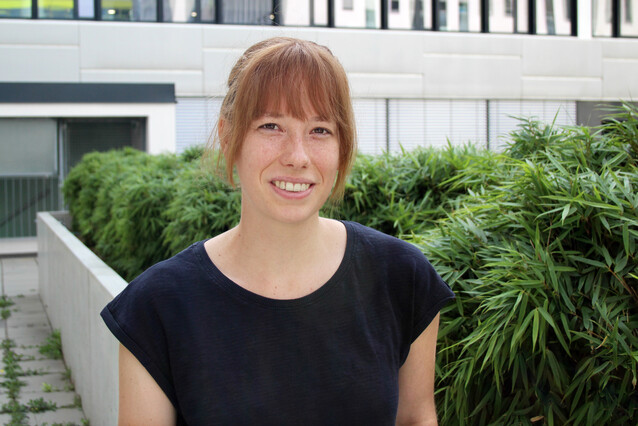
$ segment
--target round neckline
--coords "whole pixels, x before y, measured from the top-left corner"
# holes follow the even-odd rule
[[[356,234],[352,225],[347,221],[339,220],[346,227],[346,245],[343,257],[335,273],[322,285],[317,289],[306,295],[298,298],[290,299],[276,299],[263,296],[246,289],[235,282],[222,273],[210,258],[207,253],[204,245],[207,240],[200,241],[196,246],[197,254],[200,258],[200,262],[206,273],[212,278],[212,284],[218,286],[232,296],[246,302],[252,303],[263,307],[275,309],[287,309],[310,305],[321,299],[327,294],[340,282],[342,277],[346,274],[352,263],[351,258],[353,254]]]

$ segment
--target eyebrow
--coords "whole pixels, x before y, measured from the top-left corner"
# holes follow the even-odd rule
[[[274,118],[276,119],[284,117],[285,114],[279,113],[275,113],[267,112],[263,114],[263,117]],[[307,119],[307,121],[315,121],[326,122],[335,121],[321,116],[315,116]]]

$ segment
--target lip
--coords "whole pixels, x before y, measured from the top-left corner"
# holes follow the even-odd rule
[[[314,183],[306,179],[294,178],[288,178],[278,177],[270,180],[270,184],[274,191],[281,196],[288,199],[299,199],[304,198],[312,192],[315,185]],[[282,189],[275,185],[275,181],[279,181],[288,182],[295,184],[308,184],[309,186],[307,190],[295,192],[289,191]]]

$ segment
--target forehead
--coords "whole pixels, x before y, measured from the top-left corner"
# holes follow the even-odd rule
[[[273,90],[268,95],[264,96],[263,100],[258,107],[256,112],[256,116],[268,115],[274,117],[289,115],[295,118],[305,120],[312,119],[326,121],[330,121],[334,120],[334,109],[332,105],[327,104],[325,97],[323,99],[309,96],[307,90],[284,92]]]

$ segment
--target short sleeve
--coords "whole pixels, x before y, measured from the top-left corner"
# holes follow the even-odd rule
[[[161,313],[171,312],[161,309],[165,299],[162,289],[162,285],[158,283],[158,273],[152,269],[147,271],[134,280],[101,311],[101,316],[109,329],[120,342],[124,346],[135,356],[151,375],[161,388],[176,408],[177,400],[169,368],[169,353],[165,330],[166,319],[161,317]]]
[[[413,280],[414,284],[413,297],[413,301],[412,330],[410,338],[410,343],[414,342],[429,325],[441,309],[456,296],[436,271],[424,255],[419,252],[419,255],[415,261],[414,275]]]

